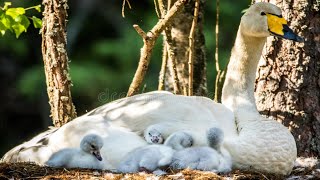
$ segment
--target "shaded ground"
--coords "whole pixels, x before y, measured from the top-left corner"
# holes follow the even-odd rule
[[[241,179],[258,180],[281,180],[286,179],[290,180],[311,179],[320,179],[320,169],[312,168],[295,168],[290,176],[278,176],[270,174],[265,174],[257,172],[252,172],[240,171],[236,170],[229,174],[221,175],[217,175],[213,173],[209,172],[196,171],[190,170],[186,170],[175,172],[171,172],[164,176],[155,176],[151,174],[142,173],[132,174],[120,174],[112,173],[108,171],[95,170],[83,169],[75,169],[53,168],[49,167],[41,166],[31,163],[0,163],[0,179],[58,179],[112,179],[116,180],[125,179],[132,179],[143,180],[141,179],[177,180],[181,179],[192,180],[226,179],[243,180]]]

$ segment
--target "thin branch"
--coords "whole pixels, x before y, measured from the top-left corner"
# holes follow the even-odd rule
[[[168,60],[168,53],[166,43],[166,37],[167,36],[163,35],[163,47],[162,62],[161,69],[159,75],[159,79],[158,90],[164,90],[165,88],[165,77],[166,71]],[[163,0],[158,0],[158,3],[160,11],[161,17],[159,18],[163,18],[164,16],[167,12],[164,5]]]
[[[216,70],[219,71],[220,71],[219,58],[218,59],[219,55],[218,57],[219,53],[218,55],[219,39],[219,15],[220,13],[219,0],[216,0],[216,20],[215,33],[216,43],[215,56]]]
[[[219,0],[216,0],[216,20],[215,33],[216,43],[215,56],[216,72],[217,72],[215,84],[215,90],[214,101],[219,102],[221,97],[222,87],[221,81],[223,77],[221,77],[222,74],[219,63],[219,56],[218,52],[219,46],[219,17],[220,11]]]
[[[163,47],[162,62],[161,69],[159,75],[159,81],[158,90],[164,90],[165,88],[165,78],[166,70],[168,59],[168,53],[167,49],[165,36],[164,35],[163,42]]]
[[[137,32],[143,39],[147,39],[147,35],[139,26],[139,25],[134,24],[133,27]]]
[[[189,59],[188,63],[189,67],[189,80],[188,95],[191,96],[193,95],[193,73],[194,51],[194,36],[197,24],[198,16],[199,12],[199,8],[200,0],[196,0],[195,3],[194,15],[190,32],[189,37]]]
[[[143,39],[144,44],[142,48],[141,48],[139,64],[131,84],[128,91],[127,96],[131,96],[139,92],[139,87],[140,87],[145,75],[148,68],[152,51],[155,44],[156,39],[158,38],[160,34],[168,25],[175,16],[184,6],[187,0],[178,0],[168,12],[164,17],[164,18],[159,20],[157,24],[144,36],[142,32],[144,32],[139,29],[143,30],[137,25],[136,24],[135,29],[140,32],[139,34]]]
[[[165,7],[163,1],[164,0],[158,0],[158,4],[161,16],[159,17],[163,18],[167,12],[165,9]]]
[[[130,0],[123,0],[122,9],[121,13],[122,11],[122,17],[125,18],[125,13],[124,13],[126,2],[128,5],[129,9],[131,9],[131,5],[129,1]]]
[[[171,0],[167,0],[167,11],[169,11],[171,7],[171,2],[172,4]]]
[[[188,96],[188,88],[185,86],[183,86],[183,95]]]
[[[171,34],[171,31],[168,27],[167,29],[166,27],[165,32],[166,45],[169,57],[170,65],[171,63],[170,69],[172,77],[173,84],[174,94],[180,94],[180,91],[179,80],[176,65],[176,54],[174,49],[173,42]]]
[[[161,13],[159,13],[158,9],[157,0],[154,0],[154,4],[156,13],[159,19],[161,17]],[[159,8],[160,8],[160,7],[159,6]]]

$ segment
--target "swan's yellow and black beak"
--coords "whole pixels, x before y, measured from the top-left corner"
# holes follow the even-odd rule
[[[268,29],[271,34],[275,36],[282,37],[282,38],[292,40],[298,42],[303,42],[304,40],[303,38],[297,35],[293,32],[293,30],[288,27],[287,22],[282,16],[267,13],[265,14],[267,17]]]

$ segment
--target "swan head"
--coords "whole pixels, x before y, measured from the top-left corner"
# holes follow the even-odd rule
[[[85,152],[91,154],[96,157],[99,161],[102,161],[102,158],[100,153],[100,149],[101,149],[103,145],[103,141],[101,137],[97,135],[93,134],[89,134],[89,135],[84,136],[80,144],[80,148]]]
[[[263,2],[259,2],[252,5],[242,17],[240,27],[243,33],[248,36],[259,37],[267,37],[271,35],[291,40],[298,42],[303,42],[304,40],[293,32],[289,27],[286,20],[282,16],[282,12],[280,8],[270,3]]]

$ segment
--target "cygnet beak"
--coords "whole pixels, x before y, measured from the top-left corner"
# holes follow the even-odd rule
[[[153,137],[152,142],[154,143],[158,143],[159,142],[159,138],[157,137]]]
[[[99,150],[93,150],[92,153],[99,161],[102,161],[102,158]]]

